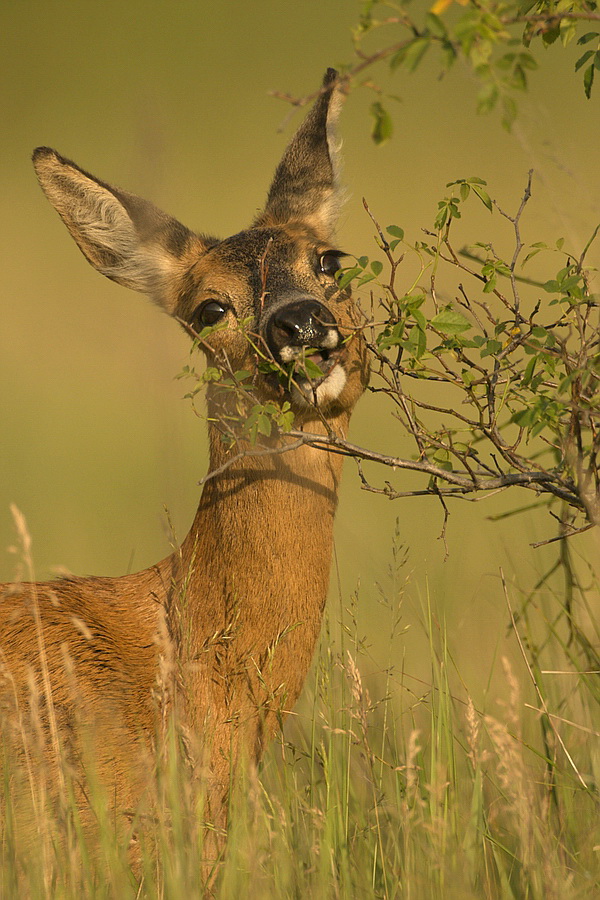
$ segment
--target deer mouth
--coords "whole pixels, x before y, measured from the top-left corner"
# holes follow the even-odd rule
[[[302,408],[309,406],[321,406],[337,399],[346,383],[347,377],[343,362],[346,354],[344,347],[329,348],[325,347],[305,347],[288,345],[278,352],[279,362],[274,361],[272,370],[267,374],[267,379],[273,386],[277,385],[295,404]]]
[[[294,363],[294,370],[289,389],[295,401],[301,406],[321,406],[333,401],[338,397],[346,383],[346,373],[342,363],[343,352],[342,348],[331,349],[322,347],[317,349],[312,348],[299,354]]]
[[[313,352],[305,355],[304,359],[309,361],[321,371],[322,375],[315,373],[314,377],[307,373],[308,379],[314,384],[322,383],[336,365],[340,362],[341,349],[331,350],[327,348],[319,348]],[[302,371],[302,360],[298,364],[298,368]]]
[[[296,383],[301,382],[309,382],[314,386],[325,380],[333,369],[340,361],[342,353],[342,348],[300,346],[287,345],[280,350],[278,354],[282,367],[286,371],[288,379]]]

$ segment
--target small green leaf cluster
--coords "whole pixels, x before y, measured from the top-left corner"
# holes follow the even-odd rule
[[[374,359],[373,370],[380,383],[375,389],[391,397],[395,414],[415,441],[418,464],[432,460],[437,468],[433,484],[446,477],[508,478],[513,473],[531,472],[532,488],[565,498],[575,509],[588,511],[579,489],[580,471],[598,473],[596,456],[600,451],[600,360],[598,352],[599,302],[589,289],[589,270],[584,265],[585,254],[600,231],[599,224],[581,253],[566,252],[563,238],[550,245],[537,241],[525,247],[520,238],[519,221],[531,194],[529,181],[518,214],[510,217],[492,201],[481,178],[450,181],[453,194],[438,203],[437,232],[425,232],[437,240],[410,242],[397,225],[386,228],[395,241],[386,242],[378,224],[376,241],[387,257],[388,273],[376,267],[383,319],[373,316],[369,343]],[[515,247],[505,260],[485,241],[456,252],[451,241],[465,201],[473,193],[487,209],[508,219],[513,226]],[[524,277],[523,265],[543,251],[559,254],[560,262],[551,266],[552,277],[539,281]],[[438,296],[441,270],[447,277],[454,271],[459,278],[454,298]],[[400,290],[402,267],[412,258],[420,262],[420,275]],[[357,283],[373,272],[373,263],[363,256],[350,273]],[[551,486],[539,488],[541,474]],[[600,480],[596,490],[600,504]]]
[[[413,361],[419,360],[424,354],[427,348],[427,322],[420,309],[425,300],[425,295],[421,293],[405,295],[394,302],[396,316],[387,322],[376,338],[376,343],[379,350],[384,351],[397,347],[406,352]]]
[[[276,430],[282,433],[288,433],[293,426],[295,416],[288,400],[258,402],[253,390],[254,374],[248,369],[233,369],[224,361],[222,365],[209,364],[199,373],[193,365],[186,365],[176,377],[180,379],[190,379],[195,383],[183,398],[194,400],[208,385],[213,384],[232,399],[233,403],[225,403],[218,422],[222,439],[229,446],[235,445],[241,438],[254,445],[261,436],[270,437]],[[276,374],[289,386],[296,370],[294,362],[290,364],[288,371],[259,351],[253,336],[248,328],[250,321],[241,322],[240,328],[257,358],[257,370],[263,374]],[[321,370],[310,360],[306,359],[302,361],[302,371],[311,377],[321,377]],[[192,347],[192,354],[202,347],[203,339],[200,334]],[[214,325],[209,331],[215,331]]]
[[[503,126],[510,130],[517,113],[516,96],[528,89],[528,75],[539,67],[530,47],[538,39],[547,48],[558,40],[565,47],[575,38],[584,24],[598,21],[596,0],[489,0],[483,3],[472,0],[460,0],[461,11],[449,0],[437,0],[424,15],[412,12],[408,4],[388,2],[377,3],[370,0],[363,7],[353,38],[360,72],[387,59],[391,73],[401,69],[413,74],[433,48],[442,71],[448,71],[457,59],[462,59],[471,67],[479,84],[476,103],[478,113],[486,114],[500,107]],[[586,96],[590,98],[596,69],[600,68],[600,31],[588,31],[579,37],[577,43],[587,47],[575,64],[575,71],[583,70],[583,85]],[[379,145],[390,139],[393,133],[393,121],[380,98],[372,104],[370,111],[373,117],[372,138]],[[370,54],[363,49],[364,38],[374,33],[380,36],[380,45]],[[391,8],[395,13],[379,20],[373,13],[378,6]]]
[[[577,44],[583,45],[595,40],[596,45],[596,50],[588,49],[580,56],[575,65],[575,70],[578,71],[587,64],[583,75],[584,90],[587,98],[590,99],[595,70],[600,68],[600,32],[589,32],[579,38]]]
[[[192,389],[184,395],[184,399],[194,399],[209,383],[219,383],[220,386],[225,389],[235,390],[249,380],[252,376],[250,371],[244,369],[228,372],[218,367],[209,365],[200,373],[196,372],[195,368],[190,366],[184,366],[180,373],[176,376],[178,379],[185,378],[189,378],[194,379],[195,383]]]
[[[367,256],[358,257],[354,265],[341,269],[336,275],[339,288],[344,289],[353,282],[353,287],[359,287],[378,278],[383,269],[383,264],[378,259],[371,262]]]
[[[383,106],[380,101],[376,101],[371,105],[370,112],[374,119],[371,134],[373,140],[376,145],[381,145],[391,138],[393,133],[393,126],[392,119],[389,113]]]
[[[297,378],[313,380],[322,378],[324,373],[318,365],[309,356],[318,352],[317,348],[306,347],[299,358],[288,363],[279,363],[266,357],[259,360],[258,369],[262,374],[274,376],[279,383],[285,390],[290,391]]]
[[[460,179],[447,183],[446,187],[458,188],[459,196],[457,197],[454,192],[438,202],[438,210],[434,224],[435,228],[439,231],[449,226],[451,220],[461,218],[459,204],[467,200],[471,192],[481,201],[486,208],[492,211],[492,202],[488,194],[484,189],[486,181],[477,177],[472,177],[468,179]]]
[[[559,294],[562,296],[556,297],[549,304],[554,305],[561,303],[571,306],[583,302],[587,302],[586,291],[583,275],[576,263],[572,262],[560,269],[555,278],[547,281],[543,286],[545,291],[552,294]]]
[[[291,430],[294,420],[294,414],[288,401],[285,401],[280,405],[270,401],[264,404],[257,403],[252,406],[243,424],[244,434],[253,446],[261,436],[270,437],[275,428],[281,432],[286,433]]]
[[[481,270],[482,275],[485,280],[485,284],[483,288],[483,293],[491,293],[496,290],[498,280],[498,276],[509,277],[511,273],[508,264],[503,260],[493,256],[487,259]]]
[[[385,351],[395,346],[408,356],[407,366],[416,375],[426,377],[426,369],[416,363],[427,358],[427,349],[428,335],[434,339],[434,345],[430,350],[430,355],[437,356],[449,350],[454,351],[457,347],[469,346],[470,342],[463,336],[472,326],[471,322],[459,311],[448,305],[428,320],[421,309],[426,299],[425,293],[416,292],[402,297],[394,303],[399,315],[396,321],[389,321],[375,338],[378,350]]]

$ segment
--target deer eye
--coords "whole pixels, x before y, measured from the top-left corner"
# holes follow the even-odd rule
[[[321,273],[331,277],[333,277],[337,271],[339,271],[341,267],[341,262],[338,255],[333,253],[325,253],[320,256],[319,261],[319,269]]]
[[[195,331],[199,332],[205,327],[215,325],[225,315],[227,308],[224,304],[216,300],[207,300],[194,311],[191,322],[192,326]]]

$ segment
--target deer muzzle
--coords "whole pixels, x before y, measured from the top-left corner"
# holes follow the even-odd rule
[[[288,384],[293,386],[292,393],[302,406],[307,402],[319,405],[324,402],[335,399],[341,391],[346,381],[346,376],[340,363],[343,344],[341,334],[335,317],[327,307],[309,295],[288,301],[276,307],[270,314],[264,328],[264,337],[273,359],[289,373]]]
[[[335,352],[341,345],[341,336],[334,316],[323,304],[311,297],[304,297],[280,306],[273,311],[268,320],[265,330],[265,337],[267,345],[275,360],[284,364],[297,360],[308,358],[321,367],[321,363],[328,363]]]

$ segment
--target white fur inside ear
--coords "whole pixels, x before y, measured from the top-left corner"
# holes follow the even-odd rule
[[[343,142],[338,133],[338,123],[342,106],[345,98],[339,88],[334,90],[330,99],[326,124],[327,143],[333,172],[333,189],[324,204],[322,212],[322,219],[330,234],[334,234],[336,221],[339,217],[340,211],[347,198],[347,191],[341,186],[342,164],[342,156],[341,151]]]
[[[115,279],[129,287],[147,294],[153,294],[167,276],[169,267],[166,260],[162,259],[158,248],[152,245],[148,246],[142,243],[128,214],[118,200],[110,192],[94,185],[85,195],[85,202],[81,202],[71,211],[75,221],[89,242],[115,258],[114,264],[97,264],[98,271],[110,278]]]
[[[50,153],[36,160],[36,169],[42,188],[64,222],[87,259],[99,272],[125,286],[147,294],[160,303],[164,291],[164,286],[172,272],[172,261],[159,244],[154,242],[144,242],[123,204],[108,188],[57,155]]]

